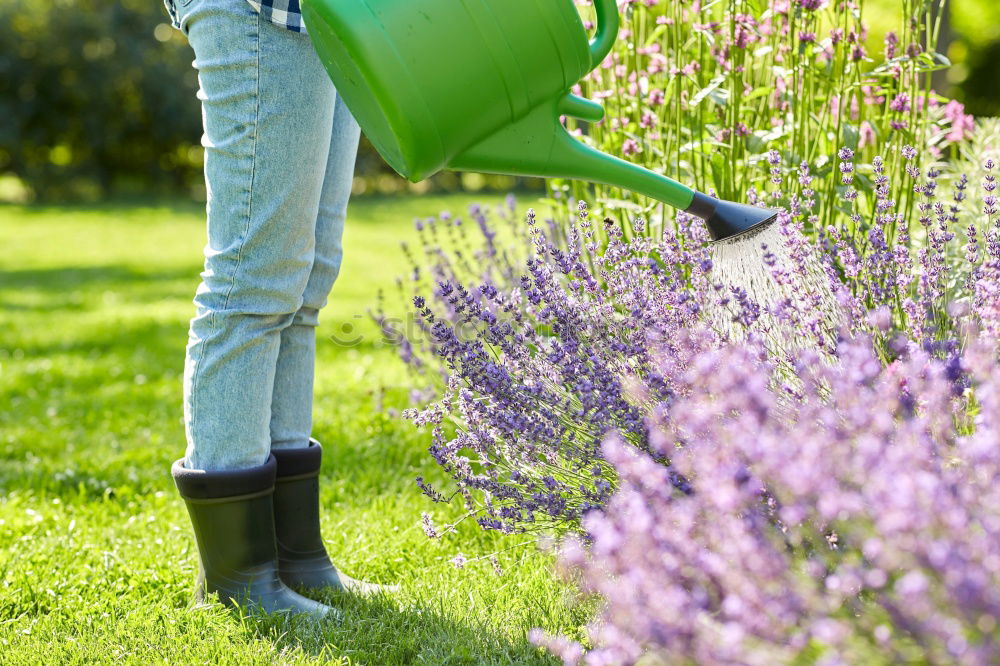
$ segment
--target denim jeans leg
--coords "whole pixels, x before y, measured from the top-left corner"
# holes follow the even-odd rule
[[[303,296],[313,268],[316,246],[316,226],[333,122],[335,91],[307,37],[279,27],[261,18],[244,0],[193,0],[181,21],[195,52],[203,111],[208,230],[203,277],[195,297],[196,313],[190,327],[184,382],[184,410],[188,445],[185,464],[192,469],[218,470],[247,468],[263,464],[269,455],[271,401],[282,333],[303,305]]]
[[[338,95],[334,113],[329,153],[317,218],[315,259],[303,297],[303,303],[289,327],[282,331],[271,412],[271,448],[293,448],[308,446],[312,428],[313,393],[318,313],[327,303],[329,293],[339,273],[343,254],[342,240],[361,128]]]

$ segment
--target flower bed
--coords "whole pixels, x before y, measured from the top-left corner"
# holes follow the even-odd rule
[[[1000,485],[1000,410],[994,347],[974,341],[956,363],[935,359],[922,350],[885,367],[873,353],[870,339],[861,337],[841,342],[833,365],[808,352],[795,360],[795,385],[784,392],[769,390],[775,368],[754,344],[703,353],[685,374],[686,394],[656,419],[660,445],[653,454],[669,455],[674,469],[692,481],[689,493],[671,491],[666,468],[612,436],[604,444],[605,458],[617,469],[621,487],[604,511],[589,513],[582,523],[590,543],[572,539],[562,550],[562,564],[581,572],[584,589],[601,595],[608,603],[588,634],[597,649],[586,658],[590,664],[626,664],[651,654],[653,663],[847,663],[995,663],[1000,653],[996,623],[1000,612]],[[533,636],[575,664],[581,651],[575,643]]]
[[[606,663],[994,663],[1000,656],[1000,518],[995,489],[1000,459],[1000,406],[995,395],[1000,330],[1000,219],[995,198],[1000,122],[973,123],[959,106],[931,92],[928,73],[946,62],[934,52],[939,13],[925,3],[903,2],[900,30],[885,36],[882,62],[871,62],[859,6],[815,0],[709,3],[622,2],[628,26],[617,49],[577,91],[608,104],[610,120],[581,134],[581,139],[721,195],[782,210],[772,228],[734,244],[710,245],[701,221],[611,189],[553,181],[552,217],[473,208],[471,226],[450,214],[419,221],[423,242],[401,294],[415,306],[418,334],[400,337],[402,355],[414,371],[417,405],[405,415],[431,431],[431,453],[454,482],[449,488],[418,484],[435,501],[459,501],[485,529],[563,536],[563,566],[607,603],[582,644],[565,637],[533,636],[569,662]],[[438,538],[449,530],[425,515],[425,531]]]

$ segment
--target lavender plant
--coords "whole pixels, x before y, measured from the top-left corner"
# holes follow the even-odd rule
[[[980,149],[975,170],[961,160],[978,129],[961,104],[931,91],[929,73],[950,64],[936,49],[943,12],[942,2],[907,0],[898,5],[897,28],[875,37],[867,33],[864,2],[851,0],[735,0],[729,3],[629,1],[619,3],[626,23],[615,50],[576,90],[606,105],[609,119],[599,125],[568,125],[583,141],[727,198],[744,199],[789,211],[805,235],[826,245],[847,236],[844,255],[833,257],[842,276],[871,286],[858,295],[866,307],[888,304],[899,329],[921,328],[920,344],[954,345],[955,334],[946,309],[958,292],[970,289],[956,277],[969,269],[944,257],[956,258],[955,202],[935,191],[962,185],[955,175],[971,174],[990,156]],[[616,188],[553,181],[554,193],[591,198],[606,214],[663,217],[663,207]],[[949,222],[942,227],[937,202],[944,206]],[[987,230],[976,223],[980,243]]]
[[[985,162],[981,208],[969,211],[973,183],[937,158],[964,159],[975,125],[958,103],[943,101],[929,90],[926,75],[944,61],[934,53],[940,14],[933,3],[903,2],[901,29],[886,36],[880,65],[868,59],[861,3],[794,0],[665,3],[623,2],[627,26],[617,49],[577,91],[607,103],[610,120],[581,139],[608,150],[624,135],[622,150],[630,159],[730,197],[745,187],[748,201],[782,210],[778,223],[755,238],[708,248],[703,228],[686,215],[593,224],[585,209],[571,226],[555,219],[518,224],[512,204],[502,211],[499,231],[482,207],[470,210],[471,226],[450,215],[418,221],[422,240],[412,279],[400,287],[417,308],[416,337],[391,332],[423,388],[414,397],[437,401],[406,413],[415,423],[431,427],[431,453],[455,482],[454,491],[418,483],[431,498],[443,502],[459,496],[484,528],[503,530],[577,530],[586,511],[603,506],[616,488],[616,475],[603,459],[599,443],[609,430],[617,432],[639,450],[650,451],[645,413],[674,398],[690,353],[676,348],[671,374],[651,364],[650,350],[702,321],[711,324],[718,342],[757,336],[788,375],[799,349],[815,347],[833,361],[846,317],[856,324],[845,334],[872,333],[883,365],[920,349],[952,364],[959,363],[961,322],[973,318],[988,336],[1000,330],[1000,242],[992,161]],[[599,187],[594,193],[606,209],[653,212],[628,204],[628,195]],[[658,390],[651,404],[635,404],[627,399],[627,383],[637,379]],[[889,318],[890,326],[870,331],[860,313],[872,309]]]
[[[582,201],[577,218],[560,242],[541,229],[532,211],[526,221],[532,248],[523,273],[513,287],[485,280],[467,287],[439,263],[431,301],[419,295],[414,300],[428,337],[429,350],[447,371],[447,384],[439,401],[405,413],[418,425],[432,427],[431,453],[453,480],[470,513],[485,528],[505,531],[575,529],[585,511],[604,505],[615,481],[600,454],[600,441],[612,429],[640,449],[649,450],[642,409],[627,399],[626,377],[641,377],[664,401],[673,393],[673,375],[651,372],[650,345],[669,350],[672,337],[696,321],[702,306],[692,285],[702,283],[711,267],[703,231],[686,216],[679,221],[693,242],[668,231],[654,240],[637,223],[628,241],[616,224],[606,220],[599,234]],[[420,480],[421,487],[434,500],[445,501],[451,498]],[[454,419],[457,429],[445,427]]]
[[[562,550],[562,565],[579,575],[584,589],[602,596],[607,606],[587,634],[594,649],[587,654],[576,642],[535,632],[532,639],[561,655],[566,664],[674,664],[877,663],[990,664],[1000,659],[1000,490],[1000,405],[994,348],[974,339],[956,364],[918,352],[885,367],[865,336],[841,343],[834,365],[807,351],[797,355],[796,383],[772,391],[774,367],[761,347],[752,343],[697,353],[684,375],[684,396],[650,414],[652,451],[642,452],[613,435],[604,442],[604,458],[615,466],[621,486],[604,511],[588,513],[582,522],[590,540],[569,539]],[[655,457],[666,455],[691,485],[687,492],[678,492]]]
[[[955,353],[959,343],[958,330],[966,315],[972,314],[986,334],[995,330],[995,313],[992,295],[996,282],[996,266],[1000,256],[1000,222],[996,205],[996,163],[987,157],[982,164],[981,188],[974,189],[966,173],[956,174],[953,165],[933,164],[924,171],[917,165],[917,150],[910,146],[902,146],[892,165],[876,155],[869,171],[874,188],[867,197],[855,187],[862,170],[855,164],[853,151],[844,147],[839,153],[843,205],[850,218],[825,226],[819,234],[844,283],[852,289],[858,307],[870,310],[885,307],[892,316],[893,336],[904,335],[908,342],[942,354]],[[941,189],[950,183],[951,193],[942,197]],[[979,207],[969,206],[969,198],[979,202]],[[897,173],[894,181],[888,173]]]
[[[826,227],[817,243],[808,240],[806,228],[816,217],[814,201],[793,196],[772,227],[737,244],[709,245],[700,222],[681,214],[678,233],[669,226],[651,232],[640,219],[626,234],[611,220],[595,225],[582,203],[575,223],[538,222],[532,213],[526,225],[512,226],[505,236],[529,246],[521,251],[502,249],[482,208],[472,210],[481,248],[466,237],[464,248],[449,254],[440,247],[440,235],[455,234],[452,217],[423,224],[429,237],[423,244],[429,278],[417,282],[415,299],[424,346],[404,341],[403,354],[424,378],[440,379],[428,392],[439,400],[406,415],[432,432],[431,452],[455,483],[455,490],[422,486],[434,500],[445,501],[459,495],[482,526],[507,532],[529,530],[579,530],[581,515],[603,505],[617,485],[615,472],[604,462],[599,443],[608,431],[618,431],[639,450],[649,450],[644,414],[659,403],[634,405],[627,398],[627,383],[637,378],[657,387],[657,401],[676,395],[676,376],[685,370],[688,354],[677,348],[671,373],[661,373],[651,363],[650,349],[701,322],[710,324],[718,341],[734,342],[753,336],[765,341],[769,356],[793,374],[797,350],[814,348],[834,363],[839,339],[845,335],[872,334],[883,365],[921,350],[951,364],[960,363],[960,327],[972,322],[996,340],[1000,251],[991,161],[986,161],[981,191],[973,196],[967,179],[954,179],[953,195],[940,202],[937,167],[923,174],[914,165],[914,149],[906,146],[889,160],[873,159],[871,196],[853,188],[863,174],[847,148],[839,152],[843,205],[852,207],[848,224]],[[750,201],[765,202],[785,187],[788,175],[774,156],[774,177],[765,190],[750,193]],[[810,197],[811,171],[802,164],[793,177]],[[959,264],[955,249],[963,240],[951,229],[972,229]],[[861,314],[876,310],[889,324],[873,328]],[[984,208],[970,215],[963,199],[978,195]],[[887,178],[896,161],[904,163],[902,183]],[[914,209],[916,233],[910,236],[906,216]],[[906,192],[915,192],[910,208],[898,203]]]
[[[684,214],[669,220],[645,202],[613,188],[551,183],[566,203],[591,194],[608,217],[597,223],[582,202],[570,217],[519,221],[512,203],[495,215],[474,206],[467,224],[450,214],[418,221],[422,241],[400,293],[417,309],[416,335],[391,332],[424,391],[406,416],[431,430],[431,452],[451,480],[448,488],[417,482],[437,502],[459,498],[484,529],[570,534],[562,561],[608,604],[590,631],[591,652],[565,637],[534,637],[572,663],[890,663],[915,659],[936,663],[993,663],[998,657],[997,477],[1000,412],[995,375],[1000,324],[1000,223],[996,191],[997,133],[930,91],[928,73],[947,62],[934,52],[941,16],[938,2],[903,0],[900,29],[885,36],[881,62],[869,59],[861,0],[733,0],[728,3],[623,1],[627,25],[617,50],[576,91],[607,104],[610,119],[580,139],[721,195],[781,210],[776,225],[739,243],[710,246],[701,223]],[[424,516],[428,536],[445,532]]]

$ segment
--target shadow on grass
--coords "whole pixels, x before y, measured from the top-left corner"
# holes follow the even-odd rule
[[[152,196],[147,193],[139,193],[134,195],[122,194],[108,200],[96,202],[38,202],[26,204],[0,203],[0,217],[12,210],[22,214],[26,212],[34,215],[43,214],[66,216],[97,213],[110,214],[120,213],[139,214],[149,211],[167,211],[180,215],[203,215],[205,210],[204,202],[192,200],[186,197],[164,197]]]
[[[339,623],[328,621],[317,622],[304,619],[257,615],[243,618],[248,630],[271,640],[279,650],[300,650],[306,654],[328,658],[349,658],[351,664],[364,664],[368,666],[399,666],[413,664],[452,666],[535,664],[542,666],[554,666],[557,661],[528,642],[526,637],[530,627],[510,627],[510,635],[502,635],[491,629],[489,619],[477,624],[465,624],[450,617],[432,601],[422,600],[407,604],[384,594],[366,598],[335,592],[320,592],[313,597],[343,611],[344,621]]]
[[[0,346],[0,357],[7,355],[0,387],[0,429],[9,435],[0,442],[0,492],[33,491],[84,501],[122,494],[141,494],[170,488],[165,470],[185,448],[181,422],[181,380],[189,325],[183,312],[194,314],[193,299],[198,268],[143,270],[141,266],[115,265],[0,271],[0,319],[12,322]],[[352,385],[343,387],[352,393],[346,401],[339,395],[317,395],[317,412],[334,425],[318,435],[330,444],[329,464],[352,470],[351,478],[369,492],[380,492],[394,485],[378,475],[358,475],[355,470],[377,469],[388,460],[402,470],[419,464],[423,446],[400,446],[399,424],[380,413],[375,394],[358,396]],[[343,363],[345,350],[333,349],[320,330],[320,373],[325,363]],[[30,290],[30,300],[13,314],[2,294]],[[379,352],[379,342],[369,337],[352,349],[362,354]],[[103,316],[106,306],[102,294],[108,291],[118,294],[114,310]],[[418,436],[406,425],[407,444]]]
[[[6,338],[0,348],[6,360],[0,388],[0,429],[9,435],[0,442],[0,493],[16,490],[41,491],[88,501],[127,488],[137,492],[161,489],[164,465],[149,466],[150,459],[163,453],[151,450],[151,442],[178,441],[172,449],[183,450],[179,392],[188,322],[162,311],[161,304],[191,302],[198,269],[143,270],[142,266],[106,265],[0,271],[1,293],[29,292],[25,301],[14,305],[0,295],[0,321],[7,322]],[[106,292],[115,294],[115,309],[108,309]]]
[[[138,284],[181,280],[196,281],[199,269],[196,265],[165,271],[144,271],[135,266],[123,265],[101,265],[99,266],[85,266],[7,270],[0,271],[0,283],[4,288],[64,291],[68,288],[81,289],[94,289],[116,284],[127,290]]]
[[[91,328],[85,333],[77,329],[73,334],[40,342],[21,340],[16,345],[26,356],[38,359],[52,358],[54,364],[69,361],[74,356],[95,364],[89,373],[75,370],[71,378],[64,375],[63,386],[100,391],[108,381],[107,368],[117,363],[125,371],[132,372],[126,376],[131,379],[133,374],[141,372],[151,380],[164,372],[173,372],[180,369],[188,333],[187,321],[169,321],[142,319],[131,323],[116,318],[105,325]],[[55,384],[61,374],[56,366],[44,380]],[[87,401],[88,395],[79,395],[80,400]],[[98,396],[90,395],[91,400]]]

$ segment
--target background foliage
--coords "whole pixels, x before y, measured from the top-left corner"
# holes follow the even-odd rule
[[[15,175],[22,185],[20,198],[60,199],[99,198],[121,192],[202,192],[201,110],[196,99],[197,75],[191,64],[194,56],[183,34],[171,27],[162,0],[0,0],[0,118],[0,175]],[[507,190],[527,185],[541,187],[533,180],[445,173],[429,182],[412,186],[394,174],[363,139],[358,160],[355,194],[395,192],[408,189],[416,192],[493,189]]]
[[[148,188],[178,187],[191,183],[201,167],[197,147],[200,130],[199,110],[191,102],[197,84],[185,43],[160,26],[166,14],[161,5],[147,0],[3,0],[0,4],[0,97],[0,171],[13,172],[40,196],[48,198],[98,191],[105,194],[128,180]]]
[[[0,118],[0,174],[14,175],[25,188],[20,188],[22,197],[54,198],[95,198],[122,191],[199,191],[201,186],[200,116],[194,94],[197,84],[190,50],[182,34],[170,28],[162,2],[149,0],[0,0]],[[984,0],[958,0],[953,8],[948,33],[948,56],[957,63],[941,91],[966,102],[968,111],[976,115],[1000,114],[1000,81],[994,64],[1000,52],[1000,9]],[[413,189],[393,174],[365,142],[359,156],[356,194]],[[526,183],[511,179],[443,174],[415,191],[517,187]],[[893,9],[897,0],[877,0],[867,10],[873,34],[880,33],[878,19],[884,8]]]

